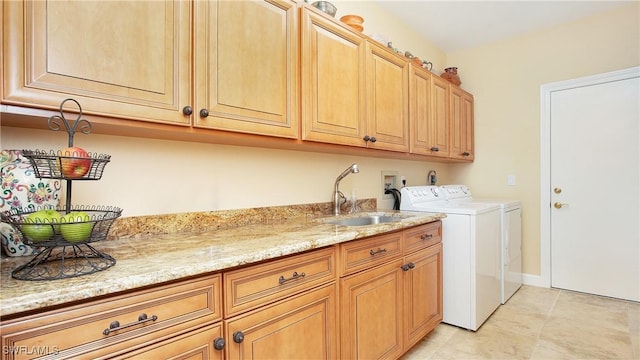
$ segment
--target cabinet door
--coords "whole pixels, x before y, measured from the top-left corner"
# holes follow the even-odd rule
[[[464,132],[463,127],[463,95],[462,90],[456,87],[452,86],[450,92],[450,129],[451,133],[450,140],[451,150],[451,157],[458,158],[462,157],[463,147],[463,136]]]
[[[335,283],[325,286],[282,301],[230,319],[226,320],[225,333],[228,360],[241,359],[337,359],[337,347],[336,294]]]
[[[301,72],[302,130],[302,140],[357,146],[367,146],[363,138],[365,134],[365,43],[362,37],[336,24],[310,9],[302,8],[301,25],[302,29],[301,50]]]
[[[474,100],[473,95],[463,91],[462,106],[463,107],[462,114],[462,138],[461,142],[462,146],[462,157],[468,160],[474,160]]]
[[[449,157],[450,153],[450,98],[449,83],[445,80],[436,76],[432,76],[432,115],[429,119],[429,123],[428,127],[429,131],[430,155],[441,157]]]
[[[450,98],[451,100],[450,120],[451,134],[451,157],[454,158],[468,160],[473,160],[474,143],[473,118],[473,96],[470,94],[452,85]]]
[[[405,322],[404,338],[405,348],[409,348],[419,341],[442,321],[442,305],[442,244],[438,243],[406,257],[404,263],[407,267],[404,273],[404,300]]]
[[[190,117],[182,114],[182,108],[190,103],[190,70],[191,52],[190,29],[190,3],[185,1],[12,1],[4,2],[3,67],[3,94],[2,103],[57,110],[62,100],[70,97],[79,101],[85,114],[91,114],[168,123],[189,124]]]
[[[366,88],[367,98],[367,127],[366,134],[372,139],[367,142],[367,147],[388,150],[405,152],[409,151],[409,99],[408,95],[409,85],[409,62],[404,58],[373,42],[367,42],[367,84]]]
[[[215,129],[293,138],[298,138],[297,95],[298,41],[296,9],[294,2],[281,0],[254,1],[195,1],[195,73],[194,77],[196,98],[196,105],[194,109],[195,126]]]
[[[402,332],[403,323],[402,316],[403,306],[402,302],[403,292],[402,280],[403,272],[401,268],[402,258],[376,268],[349,276],[340,280],[341,312],[341,359],[366,359],[397,358],[403,353]]]
[[[432,81],[431,77],[431,73],[421,68],[410,65],[409,94],[410,146],[410,152],[416,154],[431,155],[430,130],[430,117],[432,116],[431,101],[431,85]]]
[[[137,359],[141,360],[154,359],[170,359],[213,360],[223,360],[223,348],[217,350],[214,346],[216,340],[222,339],[222,323],[214,324],[205,327],[143,348],[135,351],[129,352],[121,356],[117,356],[113,359]]]

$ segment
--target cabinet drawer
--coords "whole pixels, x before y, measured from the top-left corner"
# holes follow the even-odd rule
[[[6,359],[24,359],[39,355],[48,355],[56,359],[79,358],[97,358],[117,353],[125,349],[132,349],[143,344],[164,340],[195,327],[222,320],[221,301],[221,275],[218,274],[129,293],[2,322],[0,326],[3,349],[12,349]],[[142,314],[146,315],[148,320],[138,320]],[[117,321],[121,327],[114,328]]]
[[[434,222],[414,227],[404,231],[404,249],[405,253],[408,253],[422,249],[442,241],[442,230],[441,221]]]
[[[335,264],[335,250],[333,246],[308,253],[292,256],[224,273],[225,301],[225,315],[230,316],[272,302],[332,280],[336,279]]]
[[[393,232],[395,233],[386,234],[340,244],[340,264],[341,276],[355,272],[378,265],[391,259],[402,256],[402,251],[401,246],[402,232]]]
[[[218,350],[214,348],[214,343],[216,339],[222,339],[222,323],[218,323],[204,327],[150,346],[115,357],[112,359],[133,359],[138,360],[161,359],[185,359],[222,360],[224,349]]]

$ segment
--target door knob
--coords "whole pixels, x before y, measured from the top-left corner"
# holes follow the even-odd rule
[[[555,188],[554,189],[554,193],[559,194],[562,192],[562,189],[557,187]]]
[[[554,205],[555,208],[558,209],[562,208],[564,206],[568,206],[569,204],[557,202],[555,202]]]

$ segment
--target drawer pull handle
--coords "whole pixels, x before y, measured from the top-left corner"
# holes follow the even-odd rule
[[[375,251],[374,250],[370,250],[370,252],[369,252],[371,256],[373,256],[377,254],[384,253],[388,250],[385,249],[379,248]]]
[[[142,324],[146,322],[154,322],[159,318],[155,315],[148,317],[145,313],[138,315],[138,321],[127,324],[121,326],[118,320],[116,320],[110,323],[109,328],[105,329],[103,332],[104,335],[108,335],[112,332],[121,330],[137,325]]]
[[[433,234],[425,234],[420,237],[422,241],[423,240],[427,240],[433,237]]]
[[[303,272],[299,274],[298,273],[294,271],[291,278],[285,278],[284,276],[280,276],[279,280],[279,284],[283,284],[286,282],[298,279],[303,278],[307,275]]]

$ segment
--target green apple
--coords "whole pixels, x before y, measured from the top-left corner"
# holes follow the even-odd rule
[[[24,219],[24,223],[21,226],[21,230],[23,234],[34,242],[38,242],[45,241],[51,238],[55,233],[59,231],[59,226],[62,216],[55,210],[40,210],[30,214]]]
[[[90,216],[84,212],[78,211],[76,212],[70,212],[62,217],[62,222],[60,226],[60,232],[62,236],[66,241],[74,243],[85,241],[90,237],[94,224],[91,220]]]

